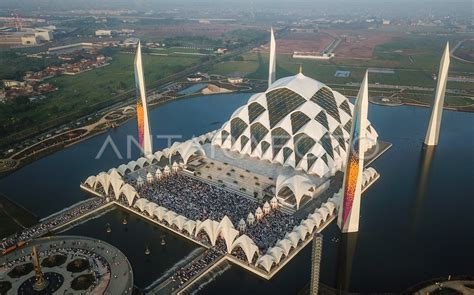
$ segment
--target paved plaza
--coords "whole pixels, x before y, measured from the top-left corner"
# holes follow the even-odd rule
[[[48,288],[54,288],[54,293],[61,294],[131,294],[133,287],[133,273],[129,262],[125,255],[114,247],[99,240],[85,237],[67,236],[52,237],[37,239],[30,242],[25,246],[4,256],[0,257],[0,283],[2,294],[42,294],[33,290],[32,285],[35,281],[35,274],[31,256],[33,245],[37,250],[42,272],[49,284]]]

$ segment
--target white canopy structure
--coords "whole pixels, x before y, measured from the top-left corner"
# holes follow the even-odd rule
[[[190,235],[192,235],[196,226],[196,222],[192,220],[188,220],[185,224],[184,226],[184,230]]]
[[[84,183],[88,185],[88,186],[92,188],[96,182],[96,176],[89,176]]]
[[[128,166],[129,165],[123,164],[121,165],[117,168],[117,171],[122,175],[124,175],[132,171]]]
[[[165,152],[166,148],[165,150],[155,152],[154,155],[155,159],[158,161],[162,160],[160,159],[163,158],[168,158],[168,154],[166,153]]]
[[[132,186],[128,184],[124,184],[121,188],[119,193],[120,194],[116,195],[116,199],[120,199],[119,198],[122,193],[125,197],[127,201],[129,206],[132,206],[135,199],[140,197],[136,191]]]
[[[217,238],[219,223],[210,219],[206,219],[205,221],[196,223],[196,227],[195,236],[196,236],[202,231],[204,231],[207,235],[212,246],[216,246],[215,245]]]
[[[137,164],[140,168],[143,168],[150,165],[150,161],[146,158],[144,157],[139,158],[136,162]]]
[[[301,223],[302,226],[305,226],[308,231],[308,233],[312,234],[316,226],[315,222],[312,219],[308,218],[309,219],[302,220]]]
[[[269,272],[274,262],[275,262],[273,257],[270,255],[266,254],[258,258],[255,265],[263,267],[267,272]]]
[[[300,236],[301,235],[297,232],[291,231],[293,232],[287,233],[284,238],[290,240],[293,246],[295,247],[297,246],[299,241],[301,240]]]
[[[178,214],[171,210],[168,210],[165,214],[164,219],[170,226],[174,224],[173,222],[174,220],[178,215]]]
[[[195,236],[196,236],[202,231],[204,231],[208,237],[210,242],[213,247],[216,242],[218,237],[221,237],[225,242],[228,253],[230,253],[232,244],[235,239],[238,235],[239,231],[235,229],[230,219],[226,215],[219,223],[210,219],[204,220],[206,221],[196,223],[196,227]]]
[[[196,139],[193,139],[180,143],[175,142],[172,146],[169,151],[169,156],[171,159],[171,156],[177,154],[175,153],[179,153],[179,154],[183,160],[184,164],[187,164],[190,157],[197,154],[198,155],[205,155],[205,152],[200,143]]]
[[[294,245],[292,241],[290,239],[284,238],[285,239],[279,240],[276,244],[276,246],[282,249],[286,257],[289,253],[292,247],[294,247],[297,245]]]
[[[154,215],[155,210],[159,207],[158,206],[157,204],[153,202],[149,202],[144,208],[144,212],[145,212],[151,217],[155,216]]]
[[[172,220],[173,224],[177,226],[177,227],[180,231],[183,230],[183,229],[185,225],[188,220],[187,218],[181,215],[178,215],[173,221]]]
[[[306,239],[306,236],[309,231],[304,225],[299,225],[294,228],[293,231],[294,232],[298,234],[300,240],[303,241]]]
[[[310,189],[315,186],[312,182],[310,178],[306,176],[297,174],[290,175],[279,175],[276,182],[276,190],[277,196],[283,188],[287,188],[291,190],[295,197],[296,201],[296,207],[298,210],[302,199],[305,195],[309,197],[311,196]]]
[[[312,220],[316,227],[318,227],[324,222],[323,218],[320,213],[316,212],[317,213],[310,214],[308,217],[308,219]]]
[[[239,231],[235,229],[230,219],[226,216],[225,215],[219,224],[217,231],[220,236],[224,239],[226,245],[227,251],[229,254],[231,252],[231,248],[232,244],[235,239],[239,234]]]
[[[370,167],[364,170],[362,178],[362,187],[364,187],[366,186],[378,176],[378,173],[374,168]]]
[[[246,256],[247,260],[249,264],[252,263],[252,260],[255,254],[258,250],[258,248],[253,241],[253,240],[246,235],[242,235],[235,240],[231,246],[230,251],[231,253],[235,248],[239,247],[242,249]]]
[[[318,212],[321,216],[324,222],[326,221],[329,216],[329,210],[324,207],[322,207],[320,208],[315,210],[315,212]]]
[[[333,215],[335,211],[336,206],[333,202],[329,201],[325,203],[324,203],[322,207],[326,208],[328,211],[329,215]]]
[[[277,246],[270,248],[267,250],[267,254],[272,256],[273,257],[276,264],[279,264],[284,253],[284,250],[281,248]]]
[[[158,207],[154,210],[153,215],[160,221],[162,221],[164,219],[165,215],[168,210],[165,208],[160,206]]]
[[[150,203],[147,199],[143,198],[138,199],[136,202],[135,201],[134,207],[138,208],[139,210],[143,212],[144,211],[146,206],[147,206],[149,202]]]

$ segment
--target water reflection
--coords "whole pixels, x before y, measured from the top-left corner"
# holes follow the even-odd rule
[[[338,246],[337,264],[336,277],[336,289],[341,293],[349,292],[350,286],[354,254],[356,249],[357,242],[358,236],[358,232],[351,233],[341,234],[340,242]]]
[[[423,148],[421,152],[420,160],[418,170],[417,182],[416,195],[415,203],[413,213],[412,233],[415,233],[419,223],[422,209],[426,198],[427,193],[432,162],[436,148],[436,146],[427,146],[423,145]]]

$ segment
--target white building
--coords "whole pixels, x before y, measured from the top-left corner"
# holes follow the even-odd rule
[[[346,160],[352,121],[353,104],[343,95],[324,84],[300,73],[294,76],[287,77],[277,80],[265,92],[254,94],[245,105],[236,110],[231,117],[214,136],[212,144],[219,147],[273,163],[291,167],[297,170],[320,177],[330,176],[341,169]],[[378,135],[368,122],[367,135],[371,140],[365,142],[364,151],[376,143]]]
[[[112,31],[110,30],[104,30],[100,29],[102,30],[97,30],[95,31],[95,35],[100,37],[105,36],[110,36],[112,35]]]
[[[26,28],[25,27],[24,32],[34,35],[38,42],[48,42],[52,40],[53,40],[53,33],[51,29],[43,28]]]
[[[234,84],[239,84],[243,83],[243,78],[241,77],[230,77],[227,79],[229,83]]]

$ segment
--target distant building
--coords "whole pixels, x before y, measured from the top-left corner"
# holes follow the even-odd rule
[[[331,59],[336,56],[335,55],[334,53],[324,53],[322,54],[314,52],[297,52],[295,51],[292,56],[292,58],[297,59],[310,59],[327,60]]]
[[[218,54],[225,54],[227,51],[227,49],[225,48],[217,48],[215,52]]]
[[[2,81],[5,88],[11,88],[20,87],[24,87],[26,83],[24,82],[12,80],[4,80]]]
[[[243,78],[241,77],[230,77],[227,79],[229,83],[234,84],[238,84],[243,83]]]
[[[53,34],[52,30],[45,28],[26,28],[25,27],[24,32],[28,34],[33,34],[37,40],[38,43],[43,42],[48,42],[52,40],[53,40]]]
[[[20,46],[37,45],[38,41],[35,35],[35,34],[24,32],[14,32],[12,33],[0,34],[0,46],[4,45],[5,46]]]
[[[390,25],[391,23],[391,21],[386,19],[383,20],[383,25]]]
[[[112,35],[112,31],[110,30],[96,30],[95,33],[96,36],[110,36]]]
[[[126,38],[128,39],[124,40],[123,45],[127,47],[132,46],[137,46],[139,42],[139,39],[137,38]]]
[[[200,75],[199,75],[195,74],[197,75],[191,75],[187,77],[187,80],[190,82],[198,82],[202,81],[203,77]]]

